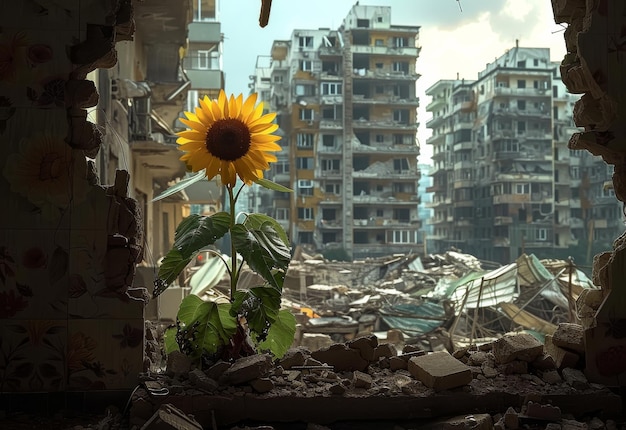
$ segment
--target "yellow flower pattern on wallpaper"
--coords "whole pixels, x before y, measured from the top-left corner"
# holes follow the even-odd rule
[[[47,134],[41,134],[22,141],[20,145],[20,151],[9,155],[3,171],[5,178],[9,181],[12,191],[22,195],[41,210],[46,215],[55,216],[68,207],[70,202],[77,203],[83,200],[88,191],[88,184],[86,178],[86,164],[84,156],[81,151],[75,151],[67,144],[62,136],[55,136]]]

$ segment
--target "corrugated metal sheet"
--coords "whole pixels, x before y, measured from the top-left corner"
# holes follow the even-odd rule
[[[517,263],[512,263],[486,273],[476,278],[460,284],[455,289],[450,296],[450,300],[455,303],[455,309],[460,310],[462,306],[465,309],[471,309],[495,306],[496,305],[503,302],[513,302],[519,295],[519,288],[517,274]],[[465,299],[465,305],[463,305]]]
[[[411,336],[417,336],[429,333],[442,325],[446,320],[445,311],[442,304],[434,302],[425,302],[421,304],[412,304],[404,303],[386,307],[380,310],[380,314],[381,318],[389,327],[398,329]]]

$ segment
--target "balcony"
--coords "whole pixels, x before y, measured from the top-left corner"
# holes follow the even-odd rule
[[[547,89],[533,88],[520,88],[500,87],[496,87],[494,92],[496,96],[512,96],[510,95],[519,96],[531,96],[546,97],[550,97],[551,91]]]
[[[221,22],[191,22],[188,27],[189,29],[188,37],[190,43],[209,43],[218,44],[222,41],[221,26]]]
[[[419,74],[413,71],[406,72],[400,71],[395,71],[384,69],[377,69],[373,70],[367,69],[355,69],[353,75],[353,79],[363,79],[386,80],[399,80],[416,81],[420,76]]]
[[[339,130],[343,129],[343,120],[339,119],[320,119],[319,124],[319,128],[322,129]]]
[[[382,46],[360,45],[352,45],[352,52],[356,54],[386,55],[397,56],[405,56],[418,57],[420,48],[416,47],[392,47]]]
[[[329,47],[323,46],[325,47],[320,47],[318,51],[320,57],[340,57],[344,54],[342,48],[336,47]]]
[[[136,40],[143,45],[144,53],[147,60],[147,74],[146,79],[153,82],[177,82],[179,69],[179,49],[187,44],[188,25],[192,22],[192,8],[191,1],[173,2],[169,0],[154,0],[149,2],[133,2],[136,31],[135,36]]]
[[[362,119],[358,119],[353,121],[353,129],[385,129],[402,130],[406,130],[417,131],[418,125],[417,123],[405,123],[394,121],[391,119],[382,119],[370,120]]]
[[[208,89],[220,89],[224,88],[224,73],[220,70],[198,69],[193,69],[185,67],[192,60],[186,58],[183,63],[186,71],[186,73],[191,82],[191,89],[205,90]]]
[[[395,155],[415,155],[419,153],[419,148],[416,144],[404,145],[392,145],[378,144],[366,145],[358,143],[358,144],[353,145],[353,153],[358,154],[370,154],[381,153],[385,154],[392,153]]]
[[[416,108],[419,107],[419,97],[402,98],[391,94],[387,95],[372,97],[367,97],[363,94],[353,94],[353,104],[358,105],[392,105],[414,107]]]
[[[437,127],[442,124],[444,120],[446,117],[442,115],[434,117],[433,117],[429,120],[426,123],[426,127],[432,129]]]
[[[529,194],[504,194],[500,195],[493,195],[493,204],[509,204],[526,203],[530,203],[531,199]]]
[[[494,225],[496,226],[509,225],[513,223],[513,217],[507,216],[498,216],[494,217]]]

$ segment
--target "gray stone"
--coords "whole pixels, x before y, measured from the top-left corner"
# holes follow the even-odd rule
[[[260,393],[265,393],[271,391],[274,387],[274,385],[272,381],[268,378],[257,378],[259,379],[255,379],[250,382],[251,387],[257,392]]]
[[[533,361],[543,353],[543,344],[532,335],[525,333],[506,335],[494,342],[493,347],[493,352],[496,362],[500,364],[505,364],[517,359],[529,362]]]
[[[223,373],[221,380],[227,383],[235,385],[244,383],[267,376],[272,367],[272,361],[270,355],[266,354],[259,354],[239,359],[229,368]]]
[[[363,388],[367,389],[371,388],[372,384],[372,378],[369,374],[362,372],[358,371],[354,371],[353,376],[353,384],[355,388]]]
[[[204,390],[209,392],[213,392],[218,389],[219,385],[216,381],[208,377],[202,370],[198,369],[194,369],[189,372],[189,379],[192,384],[199,389]]]
[[[584,390],[590,388],[589,383],[583,372],[577,369],[567,368],[562,370],[562,374],[563,378],[569,385],[578,390]]]
[[[358,350],[352,349],[343,344],[334,344],[327,348],[312,352],[311,356],[315,359],[323,363],[333,366],[335,371],[351,371],[356,370],[363,371],[369,366],[369,361],[362,358]]]

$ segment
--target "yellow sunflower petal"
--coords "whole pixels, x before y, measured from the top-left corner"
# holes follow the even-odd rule
[[[229,101],[229,117],[232,118],[237,118],[237,120],[240,116],[241,107],[243,102],[243,96],[244,95],[240,94],[236,97],[235,98],[232,94]]]
[[[199,121],[194,121],[184,118],[179,118],[182,123],[195,130],[201,132],[207,128]]]
[[[257,93],[252,93],[246,100],[243,104],[242,107],[240,118],[243,122],[246,122],[250,114],[253,112],[257,98]]]
[[[256,169],[248,164],[245,157],[242,157],[234,162],[235,167],[238,175],[241,179],[243,181],[248,185],[253,182],[258,178],[256,174]]]
[[[207,116],[211,123],[212,124],[215,120],[211,106],[212,106],[212,102],[209,98],[209,97],[205,95],[204,98],[199,100],[199,103],[202,109]]]
[[[261,101],[252,111],[248,117],[246,119],[246,123],[249,125],[253,123],[260,118],[263,114],[263,104]]]
[[[254,134],[256,135],[252,135],[251,140],[254,142],[264,143],[267,142],[274,142],[279,139],[280,139],[280,136],[275,135],[261,134]]]
[[[221,161],[221,166],[220,171],[222,183],[231,187],[234,187],[236,180],[236,171],[234,167],[232,162],[228,161]]]
[[[222,113],[221,118],[227,118],[229,117],[228,104],[228,100],[226,95],[224,91],[222,90],[221,89],[218,98],[217,103],[220,108]]]
[[[269,123],[271,124],[258,124],[254,126],[249,127],[251,133],[263,133],[267,134],[272,133],[278,129],[278,125],[274,123]]]
[[[258,151],[249,151],[244,158],[248,158],[254,165],[256,169],[267,170],[269,167],[269,165],[263,153],[262,153]]]
[[[212,120],[207,114],[202,107],[196,107],[195,109],[196,115],[203,125],[207,128],[211,126],[213,122]]]
[[[247,124],[251,127],[263,123],[268,124],[273,122],[276,116],[276,113],[268,113],[257,119],[253,121],[251,121]]]
[[[213,179],[219,172],[221,161],[216,157],[211,157],[211,159],[209,163],[206,168],[206,175],[208,179]]]
[[[214,118],[216,122],[217,121],[221,119],[225,118],[224,111],[223,107],[218,100],[213,100],[211,103],[210,108]]]
[[[179,149],[186,152],[197,150],[206,150],[206,146],[203,142],[193,141],[189,141],[191,142],[183,143],[179,143]]]
[[[254,142],[254,149],[261,151],[279,151],[283,150],[281,146],[273,142]]]
[[[177,133],[178,136],[185,139],[196,141],[204,141],[206,137],[206,133],[201,133],[203,132],[195,130],[191,129],[193,130],[185,130]]]

